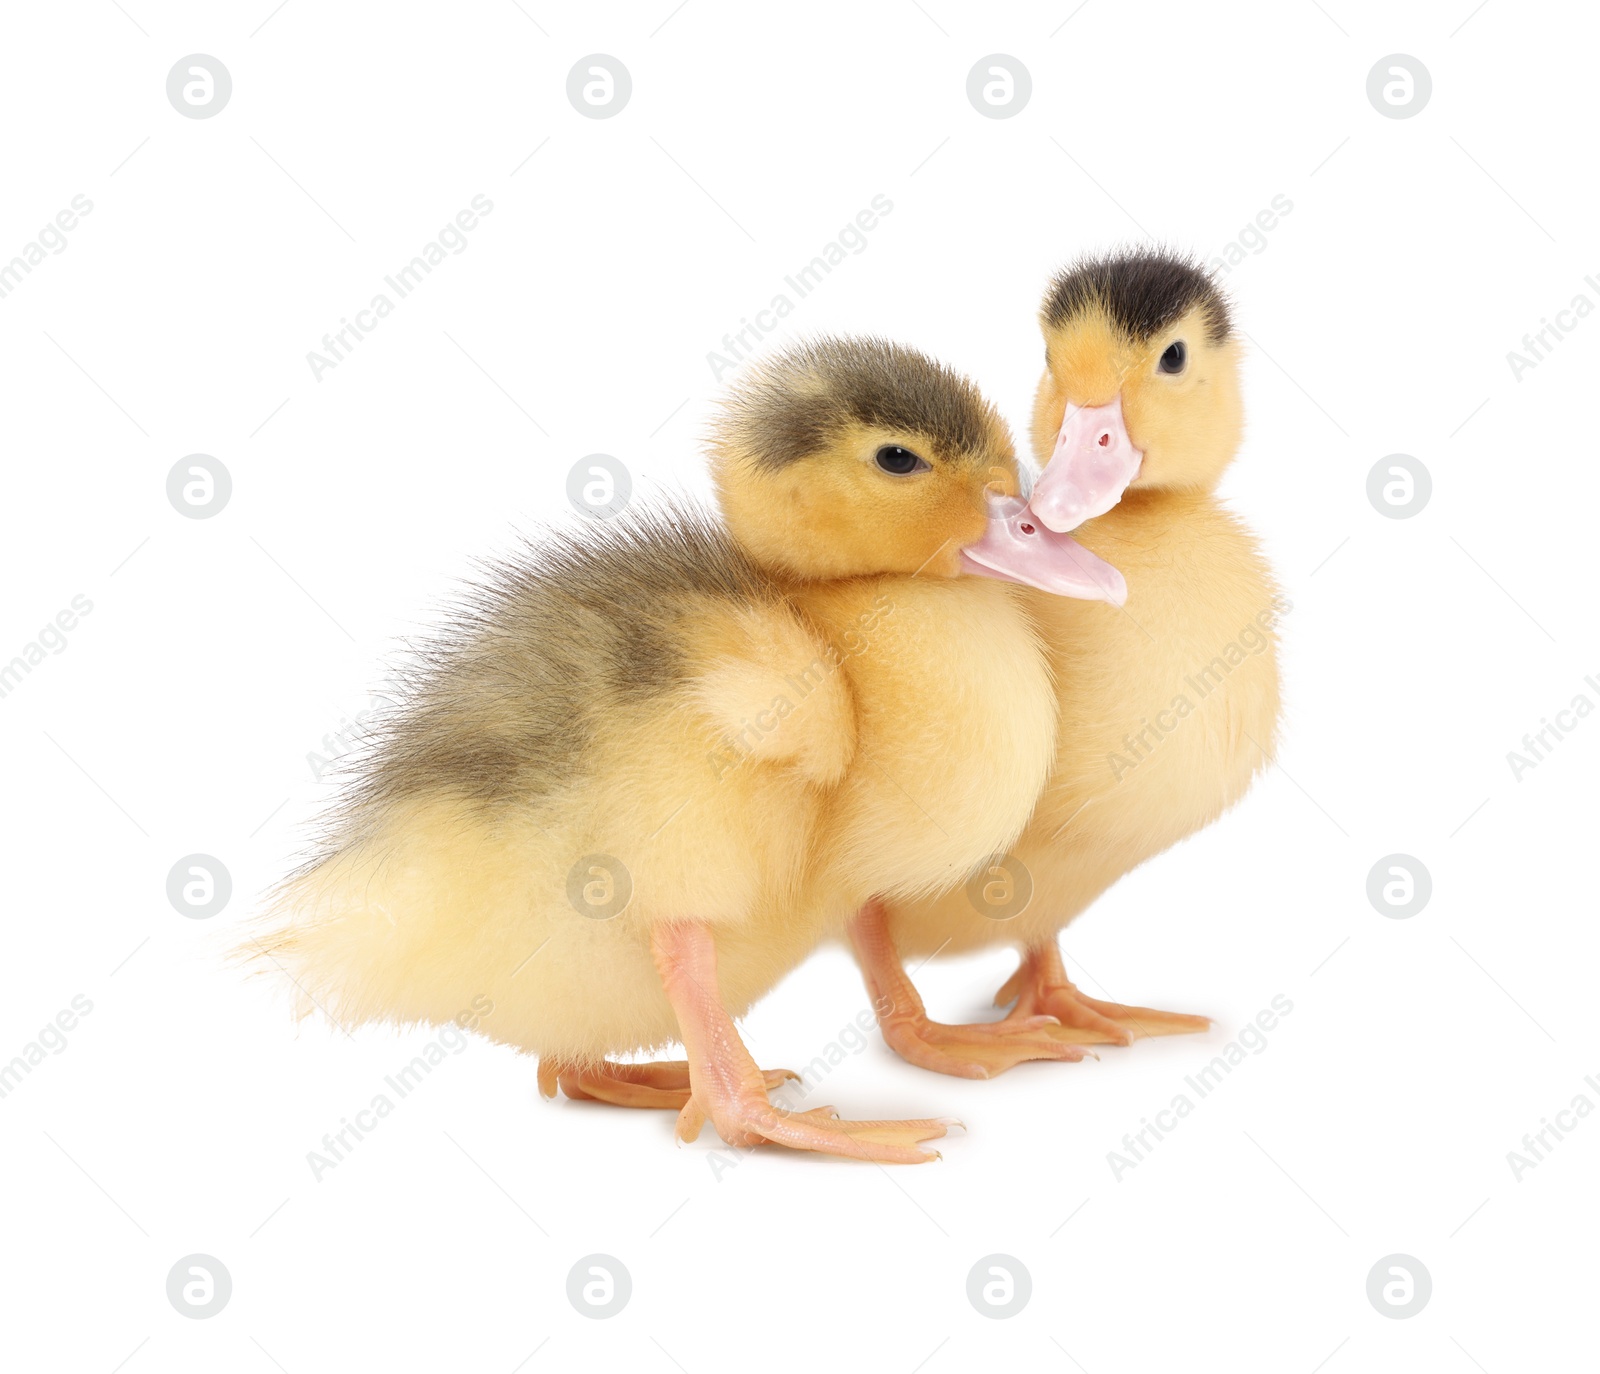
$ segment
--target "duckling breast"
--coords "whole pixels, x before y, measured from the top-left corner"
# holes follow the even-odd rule
[[[801,598],[835,646],[857,705],[857,754],[831,805],[819,843],[822,862],[839,880],[842,903],[857,904],[868,896],[930,894],[963,882],[979,865],[1011,846],[1027,822],[1047,776],[1055,739],[1057,704],[1045,653],[1019,590],[1001,582],[972,578],[883,577],[836,585]]]

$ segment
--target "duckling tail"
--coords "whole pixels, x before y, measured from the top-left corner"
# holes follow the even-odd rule
[[[346,1029],[370,1021],[441,1024],[458,1019],[493,991],[507,969],[528,954],[508,938],[528,904],[528,837],[518,823],[491,824],[480,808],[458,800],[436,799],[399,806],[368,834],[334,848],[286,879],[270,897],[266,913],[235,954],[251,971],[278,975],[291,983],[297,1017],[318,1010]]]

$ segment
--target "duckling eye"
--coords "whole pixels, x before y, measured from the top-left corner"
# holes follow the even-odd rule
[[[1178,374],[1183,371],[1186,363],[1186,344],[1182,341],[1175,341],[1162,354],[1158,364],[1158,371],[1167,374]]]
[[[909,449],[894,445],[887,445],[878,449],[875,458],[876,465],[882,470],[893,475],[909,475],[917,472],[930,470],[930,465]]]

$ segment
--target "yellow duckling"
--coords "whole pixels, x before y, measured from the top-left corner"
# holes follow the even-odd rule
[[[457,1021],[539,1057],[541,1087],[617,1104],[679,1108],[679,1135],[692,1139],[708,1116],[730,1144],[762,1142],[897,1163],[936,1157],[918,1145],[945,1132],[942,1121],[842,1122],[827,1109],[787,1113],[766,1096],[785,1075],[757,1070],[732,1022],[871,895],[922,896],[950,883],[1020,834],[1042,785],[1054,738],[1055,698],[1038,638],[1013,582],[1077,587],[1072,544],[1019,519],[1014,453],[1004,424],[970,384],[919,354],[883,343],[833,341],[793,351],[762,370],[737,395],[719,429],[713,459],[728,526],[687,508],[628,516],[546,541],[496,570],[404,677],[398,708],[376,738],[317,855],[277,893],[277,926],[257,948],[340,1023]],[[624,1065],[613,1056],[679,1040],[686,1062]]]
[[[1226,301],[1208,275],[1186,259],[1163,252],[1133,252],[1082,261],[1054,279],[1042,306],[1047,365],[1036,395],[1032,439],[1044,470],[1027,512],[1052,531],[1076,530],[1086,568],[1111,606],[1028,593],[1059,690],[1059,733],[1049,781],[1028,829],[993,876],[1003,899],[987,910],[959,887],[932,901],[870,903],[852,924],[851,937],[871,990],[891,1009],[879,1018],[889,1044],[912,1063],[958,1076],[985,1077],[1037,1055],[1039,1014],[1063,1023],[1042,1038],[1127,1044],[1133,1037],[1205,1030],[1206,1019],[1099,1001],[1082,994],[1065,976],[1057,935],[1121,875],[1211,822],[1240,797],[1272,757],[1280,708],[1274,627],[1285,604],[1251,535],[1213,494],[1242,437],[1238,346]],[[995,1001],[1016,1007],[1002,1022],[968,1027],[931,1023],[899,957],[963,951],[1000,941],[1021,945],[1022,963]]]

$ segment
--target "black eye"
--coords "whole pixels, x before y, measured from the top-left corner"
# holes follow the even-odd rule
[[[909,449],[895,445],[887,445],[880,448],[875,455],[876,464],[881,470],[894,475],[908,475],[916,472],[929,470],[930,465]]]
[[[1158,371],[1167,374],[1180,374],[1185,368],[1187,352],[1184,341],[1175,341],[1162,354],[1158,364]]]

